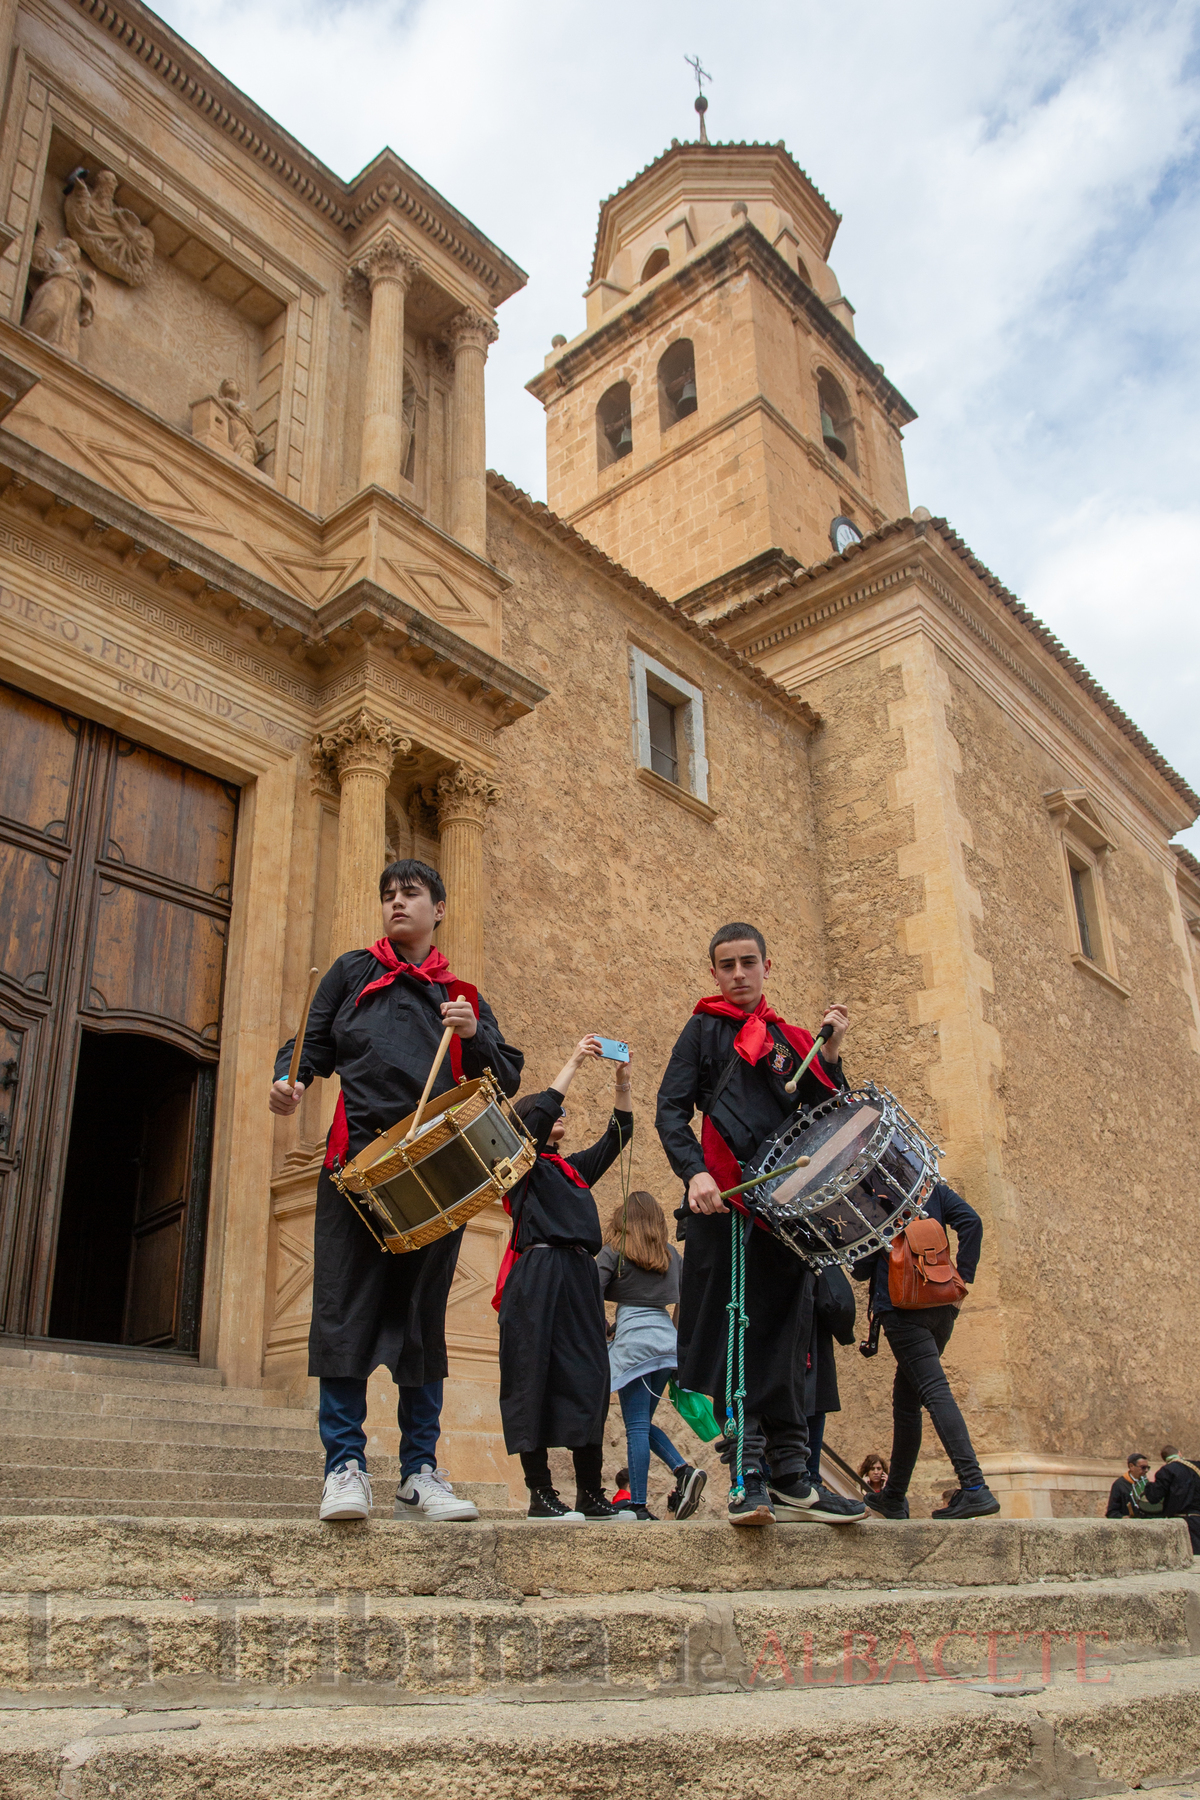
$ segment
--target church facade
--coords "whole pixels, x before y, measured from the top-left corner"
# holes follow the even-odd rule
[[[829,259],[838,217],[781,146],[676,145],[602,207],[584,328],[529,383],[547,410],[548,508],[486,471],[483,374],[499,308],[525,281],[520,268],[389,150],[348,184],[329,172],[135,0],[12,0],[0,13],[5,103],[0,159],[0,884],[0,1341],[123,1345],[144,1355],[197,1357],[237,1384],[303,1389],[316,1176],[336,1093],[315,1087],[295,1120],[272,1122],[265,1107],[275,1049],[295,1028],[310,968],[378,935],[375,881],[385,856],[414,853],[439,866],[451,897],[441,945],[459,974],[482,985],[537,1085],[589,1029],[635,1045],[635,1179],[672,1209],[679,1199],[650,1125],[658,1073],[707,976],[704,950],[714,925],[745,915],[767,934],[779,1010],[810,1024],[832,998],[851,1005],[848,1073],[891,1087],[943,1147],[945,1174],[985,1217],[985,1261],[952,1347],[951,1376],[1008,1512],[1090,1511],[1133,1438],[1187,1437],[1196,1384],[1162,1354],[1198,1298],[1187,1272],[1144,1299],[1165,1231],[1195,1229],[1195,1202],[1180,1181],[1198,1144],[1200,867],[1170,842],[1200,808],[1188,785],[941,520],[909,508],[900,434],[915,412],[861,348]],[[508,1480],[498,1421],[493,1283],[508,1229],[498,1207],[469,1226],[451,1299],[444,1462],[459,1479]],[[833,1444],[849,1458],[887,1435],[888,1371],[846,1353]],[[602,1126],[607,1097],[595,1082],[578,1106],[579,1131]],[[372,1381],[373,1430],[388,1439],[386,1381]]]

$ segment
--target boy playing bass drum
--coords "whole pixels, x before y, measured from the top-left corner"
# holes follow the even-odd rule
[[[807,1031],[787,1024],[767,1003],[762,989],[771,966],[761,932],[740,921],[720,928],[709,945],[712,970],[719,992],[699,1002],[676,1044],[659,1090],[656,1124],[668,1161],[686,1186],[687,1221],[678,1325],[679,1386],[712,1396],[720,1419],[730,1385],[726,1367],[733,1230],[746,1227],[742,1213],[728,1209],[719,1194],[744,1180],[742,1167],[799,1102],[814,1105],[845,1085],[839,1053],[848,1023],[845,1008],[833,1005],[824,1016],[833,1034],[802,1080],[796,1098],[784,1091],[814,1041]],[[745,1268],[745,1378],[744,1487],[731,1489],[728,1513],[731,1524],[761,1526],[773,1520],[845,1524],[865,1517],[862,1502],[842,1498],[809,1479],[805,1391],[816,1276],[794,1252],[769,1233],[756,1228],[748,1232]],[[690,1123],[696,1110],[704,1116],[699,1143]],[[728,1444],[721,1457],[731,1464],[736,1451]]]

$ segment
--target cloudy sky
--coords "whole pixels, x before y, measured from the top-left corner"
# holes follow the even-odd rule
[[[698,52],[712,76],[709,128],[714,139],[782,140],[845,219],[830,259],[856,308],[859,339],[921,414],[905,436],[911,500],[949,518],[981,559],[1057,632],[1193,786],[1200,789],[1200,208],[1200,0],[907,0],[741,0],[605,0],[222,0],[159,0],[170,23],[343,177],[352,176],[387,142],[530,273],[529,287],[501,310],[502,336],[489,361],[489,462],[541,499],[545,496],[542,412],[522,385],[540,366],[553,334],[579,331],[598,204],[677,137],[695,136],[694,85],[683,56]],[[1184,840],[1200,855],[1200,826]]]

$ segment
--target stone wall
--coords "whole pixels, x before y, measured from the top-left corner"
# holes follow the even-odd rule
[[[968,863],[984,904],[975,943],[995,973],[995,1023],[1005,1050],[1000,1098],[1008,1127],[1003,1162],[1009,1199],[1002,1242],[1001,1296],[1014,1345],[1014,1404],[1029,1443],[1050,1452],[1117,1456],[1143,1441],[1189,1440],[1196,1428],[1196,1382],[1188,1358],[1171,1349],[1186,1343],[1200,1296],[1188,1245],[1197,1212],[1188,1177],[1200,1147],[1192,1010],[1172,921],[1163,857],[1121,819],[1127,807],[1118,791],[1095,793],[1117,843],[1102,872],[1123,997],[1069,960],[1072,941],[1060,847],[1042,795],[1072,783],[1071,772],[1018,728],[979,687],[951,666],[951,728],[963,751],[957,797],[975,832]]]
[[[489,555],[515,582],[505,601],[505,658],[550,688],[549,698],[501,738],[500,776],[506,796],[490,817],[486,838],[488,885],[486,990],[507,1032],[527,1053],[525,1092],[549,1082],[581,1035],[597,1030],[632,1042],[636,1117],[632,1178],[672,1210],[681,1196],[652,1131],[654,1095],[669,1052],[696,999],[712,989],[706,950],[713,929],[732,918],[747,918],[762,927],[775,963],[770,985],[775,1004],[798,1023],[818,1019],[827,994],[805,727],[718,656],[493,498],[489,520]],[[710,801],[718,816],[713,823],[638,780],[632,746],[628,647],[635,642],[704,690]],[[583,1072],[572,1095],[571,1141],[581,1145],[600,1133],[611,1105],[611,1069]],[[602,1213],[620,1197],[616,1171],[599,1186]]]

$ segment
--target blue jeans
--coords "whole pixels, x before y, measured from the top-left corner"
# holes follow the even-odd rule
[[[652,1417],[672,1371],[664,1369],[636,1379],[617,1391],[626,1433],[631,1505],[646,1504],[650,1456],[651,1450],[674,1472],[686,1462],[663,1431],[652,1423]]]
[[[366,1436],[363,1428],[367,1410],[367,1380],[347,1377],[322,1377],[320,1381],[319,1431],[326,1454],[325,1475],[353,1460],[366,1469]],[[431,1469],[436,1467],[444,1384],[440,1379],[419,1387],[398,1387],[397,1417],[400,1430],[400,1465],[402,1482],[428,1464]]]

